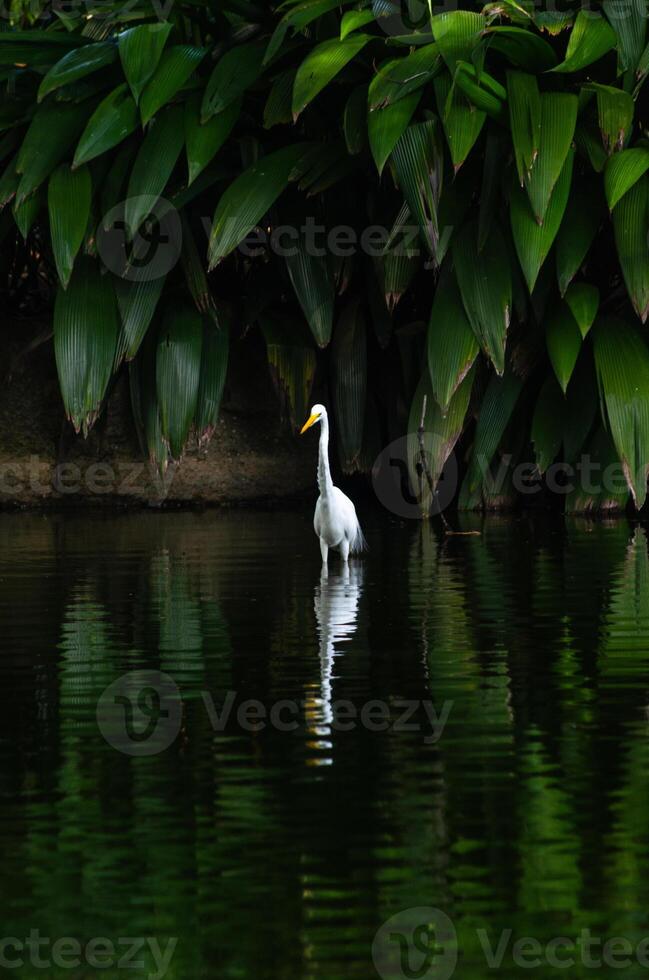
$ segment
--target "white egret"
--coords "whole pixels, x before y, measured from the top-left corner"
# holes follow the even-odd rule
[[[327,562],[329,548],[339,548],[343,561],[347,563],[350,552],[355,553],[362,551],[366,546],[353,503],[341,490],[333,485],[328,458],[329,427],[327,411],[324,406],[317,404],[312,407],[310,416],[304,425],[300,434],[306,432],[310,427],[319,422],[321,427],[317,479],[320,495],[316,504],[314,518],[314,529],[319,538],[323,564]]]

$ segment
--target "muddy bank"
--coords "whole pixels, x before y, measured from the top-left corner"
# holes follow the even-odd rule
[[[308,497],[315,492],[316,442],[292,436],[281,422],[261,339],[252,335],[233,344],[230,370],[216,433],[205,452],[191,444],[181,464],[170,467],[163,477],[142,457],[131,415],[127,376],[122,370],[110,392],[104,414],[87,440],[76,436],[66,420],[58,386],[51,339],[25,354],[26,347],[49,331],[47,320],[11,320],[4,326],[0,349],[2,359],[0,395],[0,507],[87,505],[175,506],[184,505],[227,505]]]

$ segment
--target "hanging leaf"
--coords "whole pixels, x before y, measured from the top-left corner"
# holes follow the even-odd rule
[[[555,375],[564,394],[566,391],[580,352],[582,343],[582,336],[578,325],[569,307],[562,305],[546,322],[546,344]]]
[[[595,90],[597,99],[599,126],[605,150],[609,156],[616,151],[622,150],[632,127],[634,112],[634,101],[628,93],[614,87],[597,84],[592,84],[584,90]]]
[[[37,110],[24,138],[17,156],[16,167],[17,172],[22,175],[16,194],[18,206],[45,181],[74,145],[85,123],[88,110],[84,105],[47,103]]]
[[[313,49],[298,69],[294,84],[292,110],[295,121],[306,107],[350,61],[356,57],[372,38],[370,35],[353,35],[342,41],[335,39],[322,42]]]
[[[603,416],[621,462],[627,482],[637,509],[643,506],[646,496],[647,474],[649,470],[649,350],[635,328],[619,318],[608,317],[599,319],[593,328],[594,352]]]
[[[296,144],[274,152],[265,157],[238,177],[223,194],[216,208],[209,244],[209,269],[213,268],[240,244],[274,203],[291,180],[308,148],[307,144]]]
[[[89,120],[79,140],[73,162],[73,168],[77,168],[116,146],[134,130],[138,123],[137,108],[130,94],[127,84],[123,83],[107,96],[99,105]]]
[[[503,54],[513,65],[535,73],[541,73],[549,70],[556,66],[557,58],[551,45],[543,38],[529,30],[511,26],[498,26],[488,28],[485,35],[488,40],[490,50],[494,50]]]
[[[542,474],[547,470],[557,456],[563,440],[563,433],[565,406],[565,400],[562,392],[553,376],[549,376],[542,387],[536,404],[532,420],[531,435],[538,470]]]
[[[571,32],[564,61],[551,70],[558,72],[576,72],[598,60],[616,46],[616,36],[614,31],[603,17],[595,14],[590,10],[586,11],[582,10],[578,14]]]
[[[216,428],[227,374],[229,351],[229,317],[222,309],[217,317],[209,316],[204,319],[200,378],[198,400],[196,412],[196,427],[198,436],[199,448],[203,449],[210,441]]]
[[[613,154],[607,162],[604,174],[604,183],[607,202],[611,211],[628,190],[649,170],[649,150],[644,147],[638,147]]]
[[[380,177],[384,166],[410,122],[422,95],[419,91],[414,93],[385,108],[375,110],[369,114],[367,122],[370,148]]]
[[[603,0],[602,6],[605,14],[616,34],[618,39],[618,57],[622,71],[635,70],[645,47],[647,11],[645,0]]]
[[[42,102],[45,96],[61,87],[77,81],[113,63],[117,57],[117,50],[115,45],[111,40],[94,44],[84,45],[65,54],[47,73],[41,82],[38,91],[38,102]]]
[[[367,85],[360,85],[353,90],[346,103],[343,118],[343,128],[348,154],[355,155],[361,153],[367,143],[368,116],[367,107]]]
[[[340,32],[340,40],[345,40],[346,37],[354,31],[365,26],[374,21],[375,17],[373,11],[369,10],[354,10],[345,13],[342,18]]]
[[[206,85],[202,103],[201,114],[202,121],[205,122],[218,113],[222,113],[235,103],[239,103],[243,95],[255,82],[263,70],[262,60],[264,45],[256,41],[234,47],[219,59]]]
[[[15,222],[24,240],[26,240],[28,235],[36,220],[43,204],[43,193],[41,187],[36,192],[29,197],[23,200],[19,205],[15,201],[12,210]]]
[[[136,360],[132,361],[129,366],[129,375],[132,407],[135,422],[144,451],[160,473],[165,473],[169,460],[168,446],[163,437],[156,383],[157,332],[151,329],[146,336]]]
[[[387,107],[421,89],[438,71],[441,65],[441,60],[437,44],[420,46],[405,57],[393,59],[383,65],[374,76],[369,86],[368,103],[370,111]]]
[[[471,61],[473,53],[480,41],[481,35],[486,25],[482,14],[469,11],[455,10],[431,16],[431,29],[440,53],[444,59],[452,75],[458,60]]]
[[[125,220],[130,238],[135,235],[145,217],[149,214],[165,188],[182,150],[184,141],[183,122],[183,108],[179,106],[169,106],[159,114],[149,128],[136,157],[130,176],[125,207]]]
[[[599,204],[599,183],[592,179],[584,179],[580,177],[571,188],[568,202],[556,241],[556,261],[558,282],[561,295],[564,295],[570,283],[586,258],[601,221],[601,208]]]
[[[453,86],[448,75],[444,74],[435,78],[434,85],[437,104],[456,174],[466,159],[481,132],[486,117],[484,112],[478,110],[467,100],[466,96]]]
[[[644,324],[649,314],[649,247],[647,239],[647,228],[649,224],[649,175],[644,174],[621,199],[613,210],[612,217],[617,251],[627,290],[637,314]]]
[[[586,283],[575,283],[568,288],[565,299],[579,327],[582,337],[585,339],[597,315],[599,304],[599,291],[596,286]]]
[[[332,375],[333,403],[340,461],[344,472],[350,473],[356,471],[362,449],[367,387],[367,346],[365,321],[358,301],[354,301],[344,311],[336,327],[332,348]]]
[[[284,258],[295,293],[318,347],[323,348],[329,344],[332,335],[335,299],[335,285],[329,269],[326,257],[312,254],[308,248],[303,236]]]
[[[182,239],[181,262],[187,287],[199,312],[206,313],[213,311],[214,301],[209,286],[203,260],[198,251],[191,225],[184,210],[181,214]]]
[[[538,156],[541,140],[541,101],[536,77],[525,73],[509,71],[507,76],[510,123],[517,169],[521,188],[529,179],[532,167]]]
[[[113,370],[119,327],[115,297],[109,277],[100,275],[96,262],[90,258],[84,257],[77,261],[67,290],[58,289],[54,312],[54,346],[59,382],[66,412],[76,431],[88,432],[98,416]]]
[[[164,51],[155,72],[143,90],[140,99],[140,111],[143,126],[154,116],[156,112],[173,98],[185,84],[204,58],[206,53],[205,49],[186,45],[175,45]]]
[[[275,125],[292,123],[292,93],[296,73],[295,69],[290,69],[277,76],[270,89],[264,111],[264,129],[270,129]]]
[[[493,225],[482,252],[478,251],[478,223],[474,221],[466,224],[453,241],[453,259],[462,300],[471,326],[481,347],[493,363],[498,375],[503,373],[505,364],[504,355],[507,332],[510,320],[512,301],[512,283],[508,255],[504,240],[497,224]]]
[[[620,490],[616,485],[615,478],[604,479],[592,485],[590,480],[585,487],[579,481],[566,498],[566,513],[596,512],[600,513],[620,510],[625,508],[629,495],[626,485]],[[620,469],[620,462],[609,433],[600,425],[586,444],[585,454],[590,466],[599,474],[613,474]]]
[[[50,177],[48,188],[48,206],[53,254],[59,278],[64,289],[68,286],[76,256],[83,242],[89,219],[92,190],[92,183],[89,171],[84,167],[72,172],[67,164],[61,164]]]
[[[543,223],[553,190],[558,181],[571,150],[577,115],[578,101],[576,96],[560,93],[544,93],[541,97],[541,121],[539,151],[531,169],[525,179],[525,184],[532,209],[539,224]]]
[[[144,24],[124,31],[118,35],[118,47],[123,70],[135,101],[137,103],[145,86],[149,82],[158,66],[165,45],[173,24],[166,22],[154,24]]]
[[[479,509],[483,504],[483,494],[486,490],[490,475],[490,468],[517,403],[522,389],[522,380],[508,370],[502,377],[493,376],[483,398],[476,428],[475,437],[467,473],[460,492],[459,507],[463,510]]]
[[[425,122],[409,126],[397,143],[392,158],[399,186],[408,204],[411,213],[418,223],[423,239],[427,246],[431,255],[435,255],[439,236],[439,228],[437,212],[443,179],[443,151],[440,144],[438,125],[434,118]]]
[[[184,118],[184,129],[189,175],[188,184],[191,185],[196,178],[213,159],[230,135],[240,115],[241,102],[234,102],[222,112],[213,116],[208,122],[201,124],[200,117],[200,95],[196,94],[185,103]]]
[[[131,281],[117,277],[114,283],[121,323],[121,327],[116,358],[117,367],[123,360],[130,361],[136,356],[151,323],[160,298],[165,281],[164,276],[153,280]]]
[[[504,103],[507,98],[507,91],[496,79],[483,70],[478,71],[473,65],[459,60],[455,74],[455,85],[465,96],[471,105],[497,120],[502,122],[505,116]]]
[[[295,433],[299,430],[308,414],[316,366],[316,355],[312,345],[299,325],[283,316],[281,318],[265,312],[259,321],[266,343],[267,355],[271,376],[280,402],[282,417],[287,420]]]
[[[474,377],[474,369],[471,368],[451,398],[446,413],[442,414],[434,396],[428,372],[424,372],[417,388],[409,413],[407,446],[409,475],[412,488],[419,502],[422,517],[428,517],[431,512],[439,513],[439,502],[431,494],[427,479],[421,470],[421,447],[418,432],[421,422],[424,396],[426,399],[423,437],[426,463],[433,485],[437,489],[445,466],[464,428]]]
[[[447,412],[451,399],[475,362],[479,347],[464,308],[456,280],[449,263],[444,264],[436,290],[428,330],[428,364],[434,398],[443,416]]]
[[[420,267],[420,255],[415,251],[414,255],[411,250],[401,246],[397,248],[386,252],[375,259],[375,263],[380,286],[388,310],[391,314],[410,286]]]
[[[532,293],[541,267],[559,230],[570,192],[574,156],[574,152],[570,151],[561,174],[552,194],[543,225],[538,225],[525,194],[517,185],[512,190],[510,205],[510,213],[513,237],[520,264],[530,292]]]
[[[156,362],[156,383],[163,437],[168,444],[172,458],[178,460],[182,456],[196,409],[200,382],[203,327],[201,317],[193,307],[183,306],[169,311],[163,320],[158,339]]]

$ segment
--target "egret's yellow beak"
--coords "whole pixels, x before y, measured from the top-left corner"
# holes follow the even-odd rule
[[[312,414],[309,418],[304,425],[301,430],[300,435],[303,434],[316,422],[320,419],[320,414]]]

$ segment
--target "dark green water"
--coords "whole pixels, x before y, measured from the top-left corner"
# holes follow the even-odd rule
[[[649,561],[646,534],[625,522],[542,525],[522,520],[488,520],[481,536],[439,540],[433,528],[369,518],[365,525],[372,551],[344,577],[335,555],[324,581],[309,514],[234,513],[86,516],[0,516],[0,745],[2,936],[25,942],[34,929],[44,941],[35,957],[32,949],[2,944],[6,977],[160,977],[150,939],[172,954],[164,977],[244,980],[447,979],[457,951],[459,980],[507,977],[647,976],[637,947],[649,932]],[[83,949],[77,966],[56,965],[51,948],[69,936]],[[586,928],[599,940],[586,964],[580,946],[546,947],[553,938],[574,944]],[[279,721],[252,732],[241,711],[253,712],[279,710]],[[500,966],[491,969],[484,950],[498,945],[502,930],[511,930]],[[107,943],[101,970],[89,964],[86,943],[103,937]],[[531,936],[543,951],[521,961],[512,944]],[[125,938],[147,941],[127,969]],[[607,940],[614,967],[592,967]],[[458,939],[446,934],[435,909],[450,916]],[[408,730],[401,730],[405,702],[414,702]],[[553,956],[575,960],[567,969],[552,964]]]

